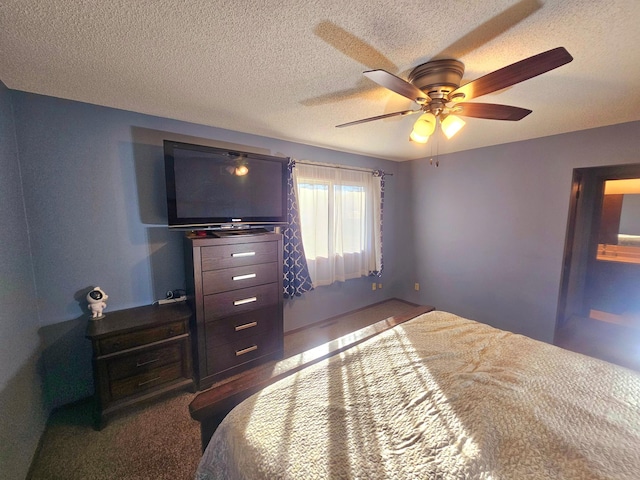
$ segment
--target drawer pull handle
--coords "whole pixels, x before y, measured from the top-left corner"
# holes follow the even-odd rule
[[[234,306],[237,306],[250,303],[255,302],[257,301],[257,297],[253,296],[255,297],[250,297],[245,299],[239,300],[237,300],[233,302]]]
[[[236,356],[240,356],[242,355],[258,349],[258,347],[257,345],[253,345],[253,346],[240,350],[236,351]]]
[[[235,331],[239,331],[257,326],[258,324],[256,321],[241,325],[235,327]]]
[[[141,367],[150,364],[154,363],[160,360],[159,356],[158,358],[157,358],[140,363],[139,360],[136,364],[136,367]]]
[[[243,280],[247,279],[256,278],[257,274],[255,273],[251,273],[249,274],[239,275],[232,277],[232,280],[235,281]]]
[[[145,385],[156,381],[160,379],[162,377],[158,376],[143,382],[139,382],[138,385],[138,387],[144,386]]]
[[[231,256],[235,258],[242,257],[244,257],[255,256],[256,252],[254,251],[250,251],[248,252],[244,252],[234,253],[233,252]]]

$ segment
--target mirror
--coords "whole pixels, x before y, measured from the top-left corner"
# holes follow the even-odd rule
[[[623,262],[640,263],[640,179],[611,180],[605,181],[605,187],[600,225],[598,236],[598,251],[597,256],[598,260],[606,260]]]
[[[599,244],[620,245],[630,242],[639,246],[640,234],[640,178],[635,179],[611,180],[605,181],[605,186],[599,234]]]
[[[624,194],[623,196],[621,213],[620,218],[620,223],[618,231],[618,244],[623,245],[627,244],[631,245],[640,246],[640,194]]]

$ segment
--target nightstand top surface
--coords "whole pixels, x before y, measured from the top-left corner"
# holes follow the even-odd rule
[[[116,333],[123,333],[153,326],[179,321],[190,316],[192,312],[189,306],[184,302],[164,305],[149,305],[120,310],[106,313],[104,317],[96,320],[89,320],[86,332],[86,337],[90,339],[94,339]]]

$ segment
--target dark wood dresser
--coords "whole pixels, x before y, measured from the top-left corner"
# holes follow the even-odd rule
[[[97,320],[90,320],[86,335],[92,342],[96,408],[95,417],[95,427],[100,430],[105,424],[108,416],[122,409],[159,396],[168,392],[185,388],[194,388],[189,323],[193,312],[185,302],[176,304],[144,306],[106,313],[105,317]]]
[[[215,382],[263,362],[280,358],[283,354],[283,253],[282,234],[241,235],[219,238],[186,236],[187,296],[195,314],[192,328],[196,377],[199,389],[208,388]]]

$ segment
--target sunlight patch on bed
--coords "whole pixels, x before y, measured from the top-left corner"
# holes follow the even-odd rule
[[[446,394],[441,385],[443,379],[437,377],[424,359],[424,352],[419,352],[411,339],[411,333],[406,331],[401,325],[389,334],[402,352],[403,359],[394,361],[398,378],[409,378],[415,375],[421,384],[409,383],[397,382],[398,390],[402,395],[402,406],[396,410],[396,414],[393,419],[398,425],[398,432],[404,432],[404,435],[389,439],[390,451],[394,454],[402,454],[407,448],[423,448],[423,443],[431,446],[441,444],[456,450],[458,455],[468,458],[478,457],[480,453],[479,447],[467,430],[453,407],[449,397],[457,395],[456,391],[449,388]]]
[[[413,450],[416,456],[428,459],[439,458],[444,470],[455,466],[448,462],[468,461],[479,456],[480,449],[459,418],[448,397],[456,392],[445,393],[440,384],[441,380],[432,372],[415,347],[410,335],[401,326],[379,335],[385,346],[372,353],[366,342],[334,357],[328,362],[308,368],[290,378],[279,388],[267,388],[260,395],[260,411],[270,411],[270,419],[251,417],[252,429],[249,435],[256,435],[256,442],[274,441],[273,448],[277,453],[273,458],[280,462],[286,462],[301,455],[316,466],[319,462],[330,477],[336,462],[342,471],[361,471],[363,462],[370,466],[372,476],[391,478],[401,470],[402,458],[406,451]],[[299,361],[304,362],[304,356],[325,353],[327,346],[323,345],[299,355]],[[306,424],[314,426],[303,434],[295,437],[296,426]],[[360,458],[357,466],[350,467],[353,458]],[[418,383],[407,381],[414,376],[420,378]],[[378,418],[387,418],[387,422],[377,422]],[[343,337],[340,341],[351,342],[348,338]],[[300,382],[308,387],[300,390]]]

